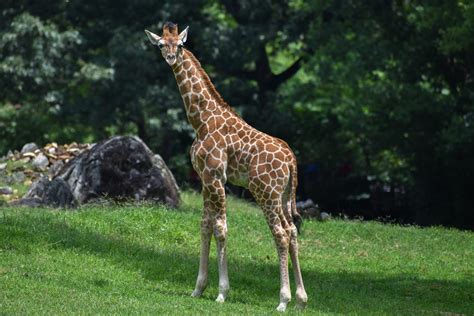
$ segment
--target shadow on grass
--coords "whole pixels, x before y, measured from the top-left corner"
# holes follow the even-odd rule
[[[474,313],[474,284],[469,280],[461,281],[428,280],[419,278],[415,275],[394,275],[384,276],[366,273],[343,272],[339,273],[329,273],[322,271],[304,270],[304,279],[310,302],[309,310],[338,313],[381,313],[387,314],[454,313]],[[197,271],[198,257],[181,251],[162,250],[137,244],[116,235],[106,235],[95,232],[90,229],[73,227],[60,218],[46,215],[18,216],[0,219],[0,234],[8,237],[4,243],[0,242],[0,248],[8,249],[8,239],[28,244],[46,242],[55,248],[87,252],[114,262],[133,271],[138,271],[148,280],[157,282],[157,291],[173,295],[188,296],[193,288]],[[258,261],[237,260],[230,258],[229,266],[232,290],[229,301],[247,304],[260,305],[277,304],[279,288],[278,264]],[[164,280],[169,284],[179,283],[190,290],[185,291],[161,288],[159,283]],[[217,283],[215,279],[215,266],[211,276],[210,283]],[[210,299],[209,292],[205,299]]]

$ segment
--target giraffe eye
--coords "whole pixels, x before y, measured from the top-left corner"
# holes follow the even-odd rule
[[[164,45],[162,43],[158,43],[159,50],[160,49],[162,49]]]
[[[179,47],[177,48],[180,48],[184,47],[184,44],[181,42],[180,43],[179,42],[177,46]]]

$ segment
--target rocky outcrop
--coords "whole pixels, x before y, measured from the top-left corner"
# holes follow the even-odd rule
[[[33,207],[46,205],[46,206],[66,208],[76,207],[77,203],[73,196],[69,186],[64,180],[58,177],[50,181],[45,175],[35,182],[23,198],[14,204]]]
[[[40,147],[34,143],[28,143],[24,145],[20,151],[15,150],[9,151],[7,155],[0,158],[0,187],[11,188],[11,190],[0,190],[0,204],[18,201],[29,187],[36,181],[45,176],[49,177],[50,179],[54,177],[63,165],[83,152],[89,150],[94,144],[79,144],[75,143],[60,145],[54,142],[48,144],[43,147]]]
[[[179,203],[179,189],[172,174],[161,157],[153,153],[138,137],[122,136],[116,136],[87,148],[81,148],[81,152],[75,150],[75,155],[66,160],[59,160],[49,161],[50,175],[51,169],[55,169],[51,180],[44,176],[35,181],[26,195],[17,203],[31,206],[44,205],[56,207],[73,207],[84,203],[111,199],[117,201],[148,201],[166,204],[171,207],[177,207]],[[40,156],[42,151],[34,159]]]

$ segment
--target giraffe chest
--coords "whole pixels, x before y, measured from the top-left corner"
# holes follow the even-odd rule
[[[190,152],[192,165],[196,172],[202,177],[205,173],[222,176],[227,181],[235,185],[243,187],[248,187],[248,179],[250,160],[251,155],[247,147],[249,146],[239,147],[230,145],[220,133],[209,134],[203,139],[195,138]]]

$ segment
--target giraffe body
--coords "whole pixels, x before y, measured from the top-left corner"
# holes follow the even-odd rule
[[[187,35],[187,29],[178,35],[176,25],[168,23],[164,25],[162,37],[147,31],[148,38],[156,45],[160,46],[163,56],[172,67],[186,110],[188,120],[197,134],[190,151],[192,165],[201,178],[204,207],[201,225],[201,252],[199,272],[193,296],[199,297],[207,286],[209,250],[212,233],[216,239],[219,274],[219,293],[216,301],[224,302],[229,289],[226,254],[227,223],[226,218],[225,185],[227,181],[236,185],[248,188],[263,211],[268,225],[274,237],[280,262],[280,303],[276,310],[284,311],[291,298],[288,271],[288,252],[292,261],[295,277],[297,307],[305,308],[307,300],[298,260],[297,231],[292,218],[297,215],[295,201],[297,178],[296,158],[287,144],[283,141],[259,131],[249,125],[226,103],[215,89],[208,76],[192,53],[182,47]]]

